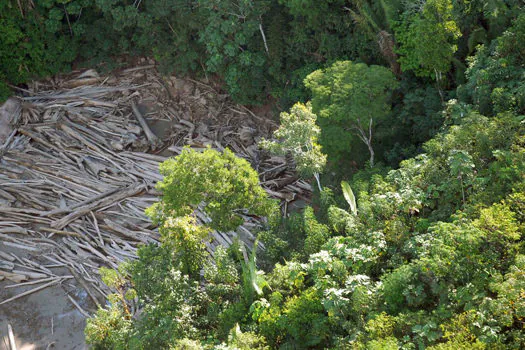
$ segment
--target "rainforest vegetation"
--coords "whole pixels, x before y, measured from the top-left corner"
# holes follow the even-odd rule
[[[311,181],[316,194],[306,208],[283,216],[277,203],[259,186],[257,173],[248,162],[229,152],[187,150],[162,164],[161,200],[146,212],[158,225],[163,244],[142,246],[139,257],[116,270],[102,269],[105,281],[116,293],[86,324],[86,340],[96,349],[525,349],[525,10],[522,0],[42,0],[0,0],[0,100],[31,79],[85,66],[111,70],[139,56],[153,56],[163,72],[207,78],[216,82],[239,103],[250,105],[272,103],[280,113],[280,125],[272,139],[260,141],[261,151],[293,157],[298,175]],[[211,229],[231,230],[243,223],[241,214],[267,217],[257,236],[262,249],[249,250],[240,243],[216,250],[212,259],[206,252],[205,242]],[[208,225],[199,225],[192,214],[199,204],[212,220]],[[132,298],[139,301],[141,312],[132,316],[127,305]]]

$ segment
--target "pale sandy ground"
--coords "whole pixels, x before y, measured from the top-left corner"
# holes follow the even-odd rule
[[[85,318],[75,307],[68,298],[66,292],[70,294],[85,310],[93,310],[93,306],[83,290],[75,284],[74,280],[67,280],[61,285],[55,285],[0,306],[0,349],[9,349],[7,325],[11,324],[15,337],[18,350],[62,349],[67,350],[87,349],[84,339]],[[38,286],[34,285],[6,289],[5,286],[15,283],[5,280],[0,282],[0,300],[4,300]],[[5,252],[13,251],[19,257],[25,257],[23,252],[0,244],[0,249]],[[67,270],[54,269],[52,271],[59,275],[67,275]]]

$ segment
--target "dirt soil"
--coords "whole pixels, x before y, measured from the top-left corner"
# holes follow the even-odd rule
[[[8,332],[8,324],[11,324],[15,338],[16,345],[18,350],[36,350],[59,349],[68,350],[87,349],[84,338],[83,330],[85,326],[86,317],[79,312],[67,297],[66,293],[70,293],[86,310],[91,307],[89,299],[84,291],[71,280],[52,286],[6,304],[0,306],[0,349],[9,349]],[[13,288],[4,287],[17,284],[15,283],[5,280],[0,282],[0,300],[4,300],[31,289],[37,285],[24,286]],[[2,246],[2,252],[11,251],[22,259],[30,255],[25,251],[10,247]],[[58,269],[53,270],[58,274],[65,274],[68,272]]]

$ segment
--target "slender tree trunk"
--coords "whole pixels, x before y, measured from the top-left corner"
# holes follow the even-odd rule
[[[370,154],[370,166],[373,167],[374,165],[374,158],[375,154],[373,148],[371,144],[371,143],[372,142],[368,143],[367,144]]]
[[[368,148],[370,155],[370,166],[373,167],[374,165],[374,161],[375,153],[372,146],[372,129],[373,119],[371,118],[369,123],[368,130],[368,136],[361,126],[359,118],[357,125],[354,126],[354,129],[357,130],[357,135]]]
[[[265,49],[267,55],[269,55],[269,51],[267,43],[266,36],[263,29],[262,23],[262,19],[260,18],[259,28],[263,41]]]
[[[320,177],[319,173],[315,172],[317,173],[314,173],[314,176],[318,186],[319,191],[322,192],[322,187],[320,181]]]
[[[439,72],[435,69],[434,68],[436,81],[436,85],[442,104],[446,103],[444,97],[443,92],[440,85],[441,79],[441,72]]]

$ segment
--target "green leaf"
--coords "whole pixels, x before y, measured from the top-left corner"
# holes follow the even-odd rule
[[[342,181],[341,184],[343,194],[350,207],[351,212],[355,215],[357,214],[357,209],[356,200],[353,192],[350,186],[346,181]]]

